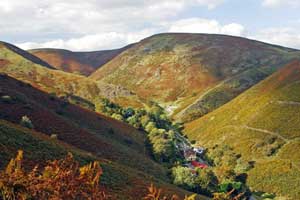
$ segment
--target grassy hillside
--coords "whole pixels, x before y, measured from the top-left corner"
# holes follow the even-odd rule
[[[101,80],[105,82],[123,86],[128,89],[134,92],[141,97],[157,101],[163,106],[177,119],[184,121],[189,121],[205,114],[224,104],[269,75],[279,67],[286,63],[295,57],[298,51],[268,44],[243,38],[221,35],[197,34],[168,34],[155,35],[145,39],[123,52],[91,75],[94,80]]]
[[[30,53],[41,59],[45,61],[57,69],[59,69],[67,72],[76,73],[84,75],[89,75],[103,65],[108,62],[123,51],[127,49],[130,46],[119,49],[113,50],[108,50],[89,52],[73,52],[68,50],[60,49],[37,49],[29,50]]]
[[[0,42],[0,46],[1,48],[4,47],[15,53],[20,55],[24,58],[32,62],[48,68],[51,69],[55,69],[51,65],[46,62],[35,56],[34,56],[26,51],[23,50],[15,46],[5,42],[1,41]]]
[[[170,180],[167,176],[167,172],[163,167],[151,160],[144,146],[145,135],[133,128],[125,124],[73,105],[59,99],[37,90],[29,85],[13,79],[5,75],[0,75],[0,120],[0,139],[1,161],[0,165],[3,167],[18,149],[23,149],[27,158],[27,163],[42,162],[49,159],[55,159],[63,157],[67,151],[72,151],[83,164],[93,159],[99,159],[104,162],[103,165],[104,172],[107,173],[102,180],[106,187],[119,197],[116,199],[136,199],[137,196],[142,197],[147,191],[147,187],[152,181],[165,188],[170,192],[175,193],[186,193],[177,188],[166,183]],[[23,128],[19,126],[22,116],[28,116],[33,125],[34,129]],[[49,138],[55,134],[57,139]]]
[[[37,164],[44,165],[49,160],[59,159],[64,158],[70,151],[76,159],[83,165],[95,160],[99,160],[104,173],[101,179],[101,184],[105,189],[106,193],[111,196],[111,199],[133,199],[142,198],[147,193],[146,188],[153,182],[162,187],[169,194],[177,193],[182,194],[187,194],[187,192],[159,180],[155,180],[147,175],[140,172],[137,174],[136,170],[109,160],[103,159],[92,154],[69,145],[59,140],[53,139],[39,132],[34,131],[0,119],[0,149],[1,153],[0,169],[7,165],[8,161],[13,157],[14,157],[19,149],[24,150],[25,156],[24,165],[27,168],[32,168]]]
[[[83,76],[64,72],[63,71],[50,69],[34,61],[39,58],[32,55],[30,56],[36,58],[29,60],[24,57],[24,51],[6,43],[0,43],[0,72],[3,72],[19,80],[29,83],[35,87],[47,92],[56,94],[58,96],[71,96],[82,99],[96,105],[100,97],[105,97],[122,104],[126,99],[126,104],[138,106],[142,106],[137,96],[120,86],[116,86],[109,84],[96,82]],[[11,47],[18,50],[13,51],[12,52]],[[30,54],[25,51],[26,55]]]
[[[243,159],[254,163],[254,168],[247,172],[248,176],[247,182],[253,190],[271,192],[293,199],[299,198],[300,168],[299,169],[300,157],[298,152],[300,147],[300,62],[296,61],[289,64],[274,74],[242,94],[227,104],[214,111],[209,114],[186,125],[185,132],[191,139],[195,139],[199,144],[209,148],[217,145],[222,145],[226,144],[233,148],[236,153],[240,154]]]

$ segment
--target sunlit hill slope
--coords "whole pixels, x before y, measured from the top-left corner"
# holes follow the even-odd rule
[[[49,159],[57,159],[65,156],[68,151],[73,152],[76,158],[83,163],[96,159],[102,162],[105,177],[102,182],[109,192],[118,199],[134,199],[143,197],[147,191],[147,187],[152,181],[173,193],[180,193],[184,194],[185,192],[177,188],[166,183],[169,181],[166,170],[160,165],[154,162],[150,157],[145,147],[145,134],[121,122],[114,120],[79,107],[53,96],[47,94],[34,88],[28,84],[16,80],[4,75],[0,75],[0,142],[1,158],[0,167],[4,167],[11,157],[15,155],[18,149],[23,149],[26,154],[26,163],[42,163]],[[33,125],[33,129],[24,128],[19,125],[23,116],[27,116],[31,121]]]
[[[61,49],[35,49],[29,50],[30,53],[43,60],[50,64],[52,66],[63,71],[85,75],[89,75],[103,65],[108,62],[123,51],[130,47],[129,46],[120,49],[110,50],[97,51],[87,52],[75,52],[67,50]]]
[[[121,85],[134,92],[142,98],[153,100],[158,102],[173,114],[173,118],[183,121],[189,121],[202,116],[229,101],[247,89],[272,73],[277,69],[290,61],[299,54],[297,50],[277,46],[243,38],[222,35],[204,34],[166,33],[152,36],[141,41],[114,58],[91,75],[90,77],[95,80],[99,80],[117,85]]]
[[[255,162],[254,167],[248,173],[248,183],[253,189],[276,193],[295,199],[300,196],[299,190],[300,176],[300,156],[299,152],[300,146],[300,61],[294,61],[283,68],[257,85],[243,93],[232,101],[209,114],[186,125],[185,132],[190,138],[207,147],[212,147],[218,144],[227,144],[230,146],[246,160]]]

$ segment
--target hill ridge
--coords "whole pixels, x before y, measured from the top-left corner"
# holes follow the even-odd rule
[[[51,69],[55,69],[55,68],[45,61],[39,58],[16,46],[6,42],[0,41],[0,45],[4,45],[5,47],[27,59],[35,63],[48,68]]]

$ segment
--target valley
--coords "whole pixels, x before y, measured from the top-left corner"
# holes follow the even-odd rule
[[[88,52],[75,52],[59,49],[35,49],[26,51],[5,42],[0,42],[0,148],[1,168],[7,165],[20,149],[24,151],[24,164],[32,168],[37,163],[43,163],[49,160],[63,159],[70,151],[81,165],[99,160],[103,173],[100,183],[112,199],[141,199],[147,195],[147,188],[152,184],[164,190],[167,195],[177,194],[182,198],[195,192],[198,199],[249,199],[250,197],[260,199],[297,199],[300,195],[298,190],[300,181],[300,157],[298,151],[300,147],[300,106],[300,51],[244,38],[223,35],[207,34],[166,33],[152,36],[134,44],[115,50]]]

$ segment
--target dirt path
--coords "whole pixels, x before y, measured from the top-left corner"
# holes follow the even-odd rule
[[[300,106],[300,102],[290,101],[277,101],[278,104],[291,105],[296,105]]]
[[[278,133],[263,129],[256,128],[250,127],[246,125],[244,125],[239,127],[244,128],[246,129],[255,131],[260,132],[266,133],[277,137],[281,139],[286,142],[290,142],[288,141],[290,140],[284,137]]]
[[[264,133],[272,135],[277,137],[281,139],[285,142],[286,142],[286,143],[290,141],[289,139],[284,137],[278,133],[263,129],[256,128],[245,125],[239,125],[241,126],[235,125],[229,125],[225,127],[222,128],[227,128],[231,127],[243,129],[247,129],[250,130]]]

